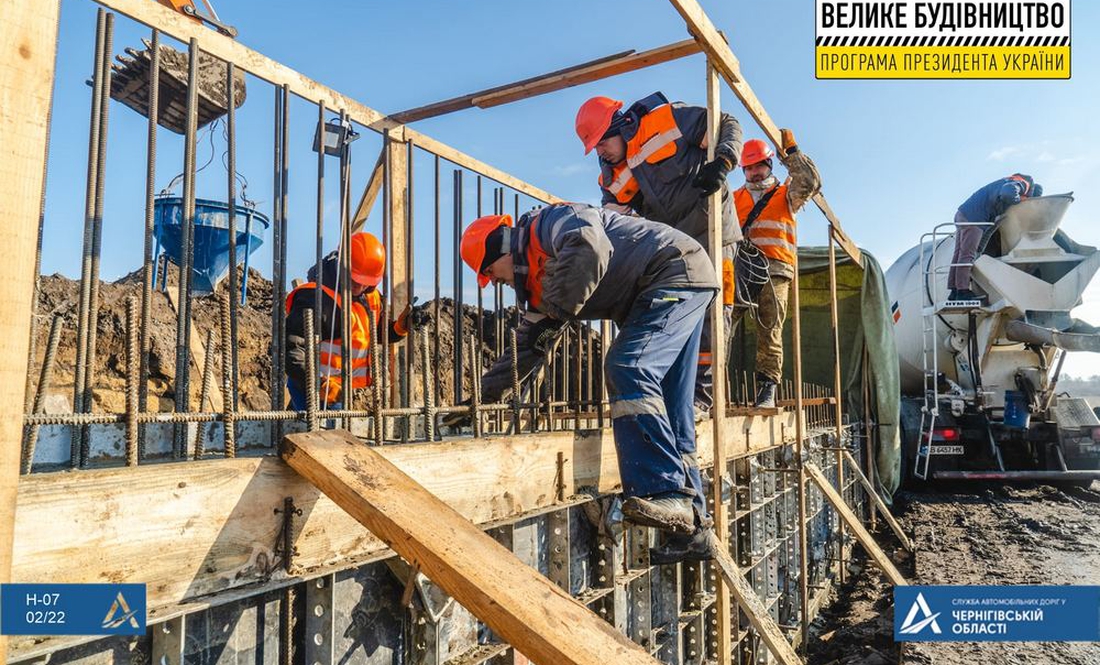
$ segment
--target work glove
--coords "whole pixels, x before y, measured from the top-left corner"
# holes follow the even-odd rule
[[[789,129],[780,129],[781,145],[781,149],[784,156],[789,156],[799,151],[797,144],[794,137],[793,131]]]
[[[551,350],[556,339],[562,327],[556,326],[546,328],[537,334],[533,343],[533,347],[538,353],[545,354]]]
[[[395,321],[395,327],[396,331],[399,335],[404,336],[419,329],[430,320],[430,316],[425,308],[416,308],[414,306],[419,298],[414,298],[411,302],[406,305]]]
[[[712,161],[707,163],[700,168],[699,172],[692,182],[692,186],[702,190],[701,197],[712,195],[720,189],[733,165],[726,157],[718,156]]]
[[[342,396],[342,387],[340,379],[333,377],[329,377],[321,380],[319,399],[323,404],[333,405],[340,403]]]
[[[1032,198],[1042,197],[1043,193],[1043,187],[1039,184],[1034,184],[1031,189],[1029,196]]]
[[[440,421],[441,426],[446,427],[452,430],[457,431],[472,424],[472,418],[469,411],[463,411],[450,413],[443,415]],[[464,406],[468,407],[470,404],[470,400],[465,400],[457,406]]]

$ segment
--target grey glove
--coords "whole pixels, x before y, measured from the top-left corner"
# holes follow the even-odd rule
[[[449,413],[442,416],[440,422],[441,426],[449,428],[453,430],[459,430],[472,424],[472,418],[469,410],[465,411]],[[470,406],[470,400],[465,400],[457,406]]]

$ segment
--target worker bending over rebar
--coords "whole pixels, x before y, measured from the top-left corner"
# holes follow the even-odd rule
[[[757,347],[755,363],[757,386],[755,406],[759,408],[772,408],[776,406],[777,388],[783,372],[783,331],[790,289],[797,263],[797,224],[795,215],[821,188],[821,179],[816,167],[810,158],[800,151],[790,130],[782,129],[781,134],[781,160],[788,170],[789,177],[782,184],[773,173],[773,151],[762,139],[753,139],[745,143],[741,162],[746,184],[734,192],[734,199],[741,228],[746,238],[767,257],[769,278],[756,295],[756,333]],[[746,310],[738,309],[738,322]]]
[[[491,283],[511,285],[525,314],[517,331],[517,368],[520,378],[530,374],[550,348],[566,321],[611,319],[620,328],[605,357],[605,373],[624,498],[623,517],[636,524],[656,527],[671,534],[664,545],[650,552],[653,564],[710,558],[710,522],[696,456],[693,394],[704,315],[718,288],[714,270],[702,246],[687,235],[666,225],[582,204],[556,204],[522,215],[515,226],[509,214],[478,218],[463,233],[460,249],[464,262],[477,272],[479,288]],[[512,384],[512,357],[505,353],[481,379],[483,401],[497,401]],[[452,427],[469,421],[468,412],[448,415],[442,423]]]
[[[576,118],[576,131],[588,155],[594,148],[599,157],[602,203],[605,208],[667,224],[687,234],[709,251],[708,230],[711,194],[721,191],[721,211],[723,268],[732,280],[734,244],[741,239],[726,181],[728,173],[739,164],[742,132],[738,119],[728,114],[721,114],[714,160],[708,161],[707,109],[678,102],[670,103],[662,93],[657,92],[634,103],[624,113],[623,102],[605,97],[593,97],[581,105]],[[711,306],[708,310],[701,340],[694,400],[700,416],[710,410],[713,401],[710,326]],[[734,299],[733,289],[723,289],[723,308],[727,343],[732,319]]]
[[[315,333],[318,339],[320,395],[323,408],[341,409],[344,388],[341,375],[342,359],[342,318],[344,309],[340,293],[342,288],[339,250],[334,250],[322,260],[320,277],[314,265],[307,274],[308,281],[291,291],[286,298],[287,317],[286,322],[287,349],[285,366],[292,410],[303,410],[307,408],[306,388],[308,347],[304,330],[306,312],[315,309],[317,287],[321,289],[320,316],[316,318]],[[372,234],[363,232],[351,235],[350,252],[350,279],[352,302],[350,307],[352,344],[349,350],[351,383],[353,389],[370,387],[372,381],[371,368],[370,336],[372,328],[379,329],[383,306],[382,296],[377,287],[385,273],[386,254],[384,245]],[[413,309],[410,302],[396,319],[387,326],[390,342],[399,341],[422,323],[427,314],[423,310]]]

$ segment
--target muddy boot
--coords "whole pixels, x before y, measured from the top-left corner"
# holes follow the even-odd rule
[[[697,528],[693,534],[672,534],[667,537],[664,544],[658,547],[650,549],[650,565],[656,565],[673,564],[688,561],[707,561],[714,558],[714,547],[716,542],[711,528]]]
[[[622,510],[625,520],[640,526],[650,526],[674,533],[690,534],[694,531],[695,518],[691,497],[679,492],[667,492],[647,497],[629,497],[623,503]]]
[[[769,379],[765,378],[759,384],[758,390],[754,404],[755,408],[776,408],[777,383]]]

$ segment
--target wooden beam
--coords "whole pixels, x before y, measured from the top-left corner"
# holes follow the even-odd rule
[[[713,544],[715,555],[714,562],[737,602],[748,618],[750,623],[773,656],[783,665],[801,665],[801,660],[752,587],[744,577],[743,573],[729,555],[723,540]]]
[[[816,465],[811,462],[807,462],[803,465],[810,478],[844,521],[876,565],[894,586],[903,586],[909,584],[893,564],[886,554],[867,531],[852,510]]]
[[[632,50],[622,52],[538,76],[460,96],[393,114],[391,118],[399,122],[408,123],[475,107],[484,109],[517,101],[653,66],[699,53],[702,49],[693,38],[638,53]]]
[[[470,156],[450,146],[405,127],[391,118],[296,71],[230,38],[192,22],[185,16],[149,0],[94,0],[99,4],[151,27],[155,27],[170,36],[186,43],[192,38],[196,38],[202,51],[227,62],[232,62],[241,69],[257,77],[277,85],[286,85],[291,92],[312,103],[324,102],[326,108],[333,112],[346,111],[350,119],[377,132],[389,129],[393,140],[403,141],[411,138],[420,147],[458,165],[480,173],[500,183],[543,202],[553,203],[561,200],[545,191]]]
[[[376,161],[367,184],[362,193],[352,219],[352,233],[356,233],[362,230],[382,188],[386,149],[384,145]]]
[[[0,291],[0,308],[5,313],[0,319],[0,535],[0,584],[11,580],[23,417],[35,272],[35,259],[45,180],[49,115],[52,100],[59,8],[57,0],[34,3],[0,0],[0,13],[4,18],[4,27],[0,32],[0,144]],[[0,635],[0,661],[7,662],[7,639]]]
[[[659,662],[536,570],[520,561],[516,556],[379,454],[375,448],[367,447],[347,431],[322,431],[290,435],[284,440],[282,457],[297,471],[444,590],[521,653],[537,662],[570,665],[593,665],[622,664],[653,665]]]
[[[728,369],[726,361],[726,345],[718,341],[725,339],[724,317],[719,315],[723,307],[720,293],[710,318],[710,330],[712,365],[712,394],[713,402],[711,412],[712,430],[712,506],[715,535],[719,543],[729,543],[729,521],[726,504],[723,499],[723,479],[727,472],[724,436],[721,414],[725,414],[727,405],[725,390]],[[729,591],[721,581],[716,582],[716,648],[718,665],[730,665],[732,661],[731,644],[732,621]],[[718,283],[723,284],[722,222],[721,192],[715,192],[708,200],[708,250]],[[720,121],[720,84],[717,72],[709,61],[706,68],[708,160],[714,160]]]
[[[742,76],[739,63],[728,44],[696,0],[669,0],[686,22],[689,32],[693,34],[725,80],[770,141],[778,148],[781,144],[778,124],[773,121],[752,89]],[[856,264],[862,266],[861,252],[842,229],[840,222],[822,194],[818,193],[813,199],[830,224],[838,243]]]
[[[890,510],[849,452],[843,451],[844,459],[855,473],[857,479],[888,524],[906,550],[912,552],[913,546],[910,540]]]
[[[394,316],[404,308],[409,299],[408,287],[411,277],[409,270],[407,214],[408,210],[407,193],[408,177],[407,143],[390,140],[383,146],[386,153],[384,157],[388,164],[385,177],[388,194],[388,236],[386,240],[390,263],[390,272],[392,300],[389,305]],[[396,390],[398,382],[394,381],[392,385]]]

